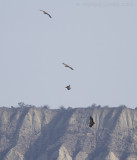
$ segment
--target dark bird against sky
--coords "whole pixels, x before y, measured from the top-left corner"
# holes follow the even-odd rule
[[[72,67],[64,63],[62,63],[64,66],[70,68],[72,70],[74,70]]]
[[[47,15],[51,18],[52,18],[50,14],[42,10],[39,10],[42,12]]]
[[[69,91],[71,88],[71,86],[69,85],[64,88],[67,88]]]
[[[89,128],[90,127],[91,127],[96,123],[92,120],[94,119],[90,116]]]

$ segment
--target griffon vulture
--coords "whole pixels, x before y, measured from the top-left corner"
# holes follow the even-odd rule
[[[90,127],[91,127],[96,123],[92,120],[94,119],[90,116],[89,128]]]
[[[75,70],[73,68],[68,65],[64,63],[62,63],[64,66],[70,68],[71,70]]]
[[[42,12],[47,15],[51,18],[52,18],[50,14],[42,10],[39,10]]]
[[[69,85],[64,88],[67,88],[69,91],[71,88],[71,86]]]

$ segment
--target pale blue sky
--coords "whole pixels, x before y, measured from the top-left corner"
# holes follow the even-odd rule
[[[17,106],[17,102],[23,102],[27,104],[32,104],[39,106],[46,104],[53,108],[57,108],[61,105],[75,107],[86,107],[94,103],[102,105],[117,106],[123,104],[132,108],[137,107],[137,4],[136,0],[67,0],[60,0],[56,1],[50,0],[0,0],[0,80],[0,106]],[[50,13],[53,19],[51,19],[38,10],[42,9]],[[70,70],[62,65],[62,62],[69,64],[75,69],[74,71]],[[69,84],[73,87],[70,91],[69,91],[64,88]]]

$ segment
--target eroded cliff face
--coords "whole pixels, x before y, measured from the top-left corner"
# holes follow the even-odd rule
[[[43,108],[28,107],[24,108],[0,108],[0,160],[137,160],[137,110],[129,109],[125,107],[111,108],[102,108],[94,107],[90,108],[64,109],[58,109],[54,110]],[[92,116],[96,124],[91,128],[88,127],[89,119],[90,114]]]

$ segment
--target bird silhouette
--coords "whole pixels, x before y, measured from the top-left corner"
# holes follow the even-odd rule
[[[43,10],[39,10],[42,12],[47,15],[51,18],[52,18],[51,15]]]
[[[70,68],[72,70],[74,70],[72,67],[64,63],[62,63],[64,66]]]
[[[67,88],[69,91],[71,88],[71,86],[69,85],[64,88]]]
[[[90,116],[89,128],[90,127],[91,127],[96,123],[92,120],[94,119]]]

